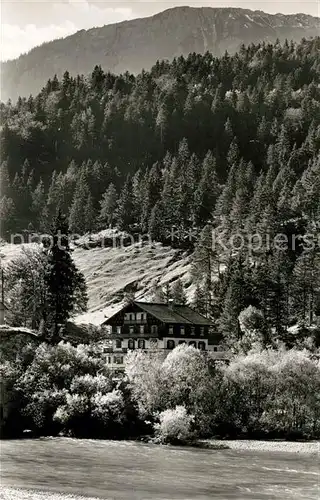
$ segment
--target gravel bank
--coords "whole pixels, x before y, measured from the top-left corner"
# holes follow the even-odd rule
[[[238,450],[261,451],[267,451],[296,453],[314,455],[318,455],[320,452],[320,441],[302,442],[276,441],[269,441],[247,440],[205,440],[207,442],[218,445],[227,445],[231,449]]]
[[[99,500],[98,498],[78,496],[79,495],[72,495],[58,494],[45,491],[38,491],[26,489],[4,488],[0,486],[0,499],[3,500]]]

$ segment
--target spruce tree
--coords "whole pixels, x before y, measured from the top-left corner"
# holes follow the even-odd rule
[[[247,307],[247,299],[248,291],[247,278],[245,274],[245,269],[242,255],[239,255],[236,261],[231,264],[232,268],[230,273],[230,277],[224,298],[222,314],[219,319],[219,324],[220,330],[224,338],[228,345],[231,345],[241,337],[241,333],[239,321],[239,315],[241,311]]]
[[[183,284],[180,278],[178,278],[174,283],[172,286],[171,291],[171,298],[173,299],[174,303],[179,304],[185,305],[187,303],[187,299]]]
[[[83,234],[86,232],[91,230],[94,218],[92,197],[91,196],[90,190],[88,185],[86,173],[82,172],[77,183],[74,195],[72,204],[70,209],[69,220],[69,226],[71,231],[75,233]]]
[[[206,295],[207,311],[210,311],[212,302],[212,284],[214,275],[220,273],[220,255],[221,249],[215,244],[212,225],[206,225],[201,233],[198,241],[196,244],[192,259],[191,274],[196,284],[200,284]]]
[[[292,265],[285,250],[278,250],[274,249],[272,253],[267,258],[267,262],[264,268],[265,276],[264,295],[262,298],[262,309],[265,317],[269,325],[273,330],[277,337],[283,340],[288,326],[289,318],[289,310],[292,281]]]
[[[117,203],[116,216],[116,221],[119,229],[124,230],[129,230],[131,225],[134,223],[133,211],[134,205],[133,206],[132,184],[130,175],[128,175],[124,185]]]
[[[45,214],[46,202],[46,198],[44,184],[41,178],[32,194],[32,201],[31,210],[34,215],[35,223],[40,230],[44,230],[46,226]]]
[[[60,178],[55,170],[53,171],[49,188],[48,192],[47,203],[47,209],[48,215],[50,220],[55,216],[60,208],[61,198],[61,189]]]
[[[220,188],[216,171],[216,162],[211,151],[209,151],[204,160],[202,168],[202,174],[200,182],[195,193],[194,207],[195,215],[195,223],[201,226],[212,218],[212,214],[214,210],[220,192]]]
[[[235,163],[230,169],[227,180],[217,201],[215,211],[214,213],[216,218],[222,223],[229,215],[232,208],[233,202],[237,187],[237,166]]]
[[[0,199],[4,196],[10,196],[11,193],[10,188],[10,179],[8,169],[7,161],[3,161],[0,166]]]
[[[140,168],[135,174],[133,177],[132,182],[132,194],[133,212],[134,221],[139,222],[141,221],[142,211],[142,202],[143,184],[144,180]]]
[[[180,230],[183,223],[183,215],[180,210],[181,206],[181,176],[179,172],[179,165],[177,159],[173,157],[170,167],[165,173],[163,190],[161,194],[161,199],[163,214],[163,223],[167,231],[169,232],[173,229],[177,228]]]
[[[116,189],[113,183],[110,183],[108,188],[104,194],[100,203],[101,208],[100,211],[99,219],[102,223],[112,227],[115,216],[115,213],[117,205],[117,198],[118,198]]]
[[[147,231],[152,209],[155,205],[159,199],[162,187],[162,175],[160,165],[157,163],[155,163],[150,170],[146,175],[147,179],[146,179],[143,187],[142,202],[141,213],[141,217],[142,231]]]
[[[297,317],[300,324],[310,326],[314,324],[315,320],[315,311],[320,299],[320,256],[319,249],[315,247],[315,249],[303,252],[296,261],[293,273],[294,281],[293,279],[292,301],[292,314]]]
[[[68,234],[68,225],[66,219],[59,210],[57,215],[53,220],[51,228],[51,233],[52,241],[44,242],[47,255],[47,263],[45,277],[45,282],[47,289],[47,305],[44,312],[44,318],[45,328],[50,342],[55,343],[60,340],[61,329],[64,327],[70,316],[76,312],[85,312],[87,305],[87,300],[86,285],[84,277],[73,262],[69,245]]]
[[[205,291],[201,285],[197,284],[193,298],[192,302],[192,306],[197,312],[201,314],[206,315],[208,314],[207,295]]]
[[[227,160],[229,167],[233,167],[231,166],[240,161],[240,154],[239,149],[238,142],[236,137],[234,137],[230,145],[227,156]]]
[[[85,228],[90,234],[93,230],[95,225],[95,211],[93,199],[93,198],[90,192],[89,194],[85,204],[84,211]]]
[[[162,203],[158,201],[152,210],[149,221],[148,227],[149,235],[152,240],[157,241],[163,242],[167,239],[168,235],[167,229],[165,225],[164,217],[165,213]]]
[[[10,233],[14,233],[16,228],[15,227],[15,207],[13,199],[6,196],[3,196],[0,200],[0,237],[10,242]]]
[[[165,294],[164,293],[163,288],[159,285],[154,285],[152,291],[152,300],[153,302],[158,303],[165,304],[166,302]]]
[[[159,109],[158,113],[156,117],[156,128],[157,132],[159,135],[161,143],[162,144],[165,142],[168,128],[169,111],[167,106],[166,103],[162,103]]]

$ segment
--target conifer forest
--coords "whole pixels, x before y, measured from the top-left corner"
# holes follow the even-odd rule
[[[54,74],[38,95],[22,96],[15,102],[1,103],[2,128],[1,133],[1,195],[0,208],[2,239],[9,241],[11,234],[32,231],[45,233],[59,210],[67,219],[70,232],[81,235],[112,226],[129,233],[149,234],[154,241],[191,251],[193,262],[193,275],[197,286],[193,306],[213,319],[222,336],[230,342],[239,338],[239,313],[249,306],[257,308],[263,315],[263,341],[268,343],[270,335],[290,343],[289,327],[298,324],[304,329],[314,326],[320,311],[320,45],[320,37],[295,43],[291,42],[242,46],[238,53],[217,58],[209,53],[156,62],[150,71],[143,71],[136,76],[126,73],[116,76],[96,66],[89,77],[71,77],[67,70],[60,81]],[[212,246],[212,231],[218,236],[217,245]]]

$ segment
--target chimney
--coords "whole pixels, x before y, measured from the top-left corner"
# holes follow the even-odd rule
[[[174,306],[174,302],[173,299],[169,299],[168,302],[168,306],[170,310],[173,310]]]

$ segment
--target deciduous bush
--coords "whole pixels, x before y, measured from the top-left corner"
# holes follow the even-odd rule
[[[242,434],[254,436],[268,435],[282,437],[288,436],[313,437],[320,435],[320,368],[319,361],[306,351],[279,349],[281,350],[264,350],[260,352],[252,352],[245,356],[241,355],[234,358],[229,366],[223,368],[223,376],[221,393],[224,403],[220,420],[224,424],[224,429],[237,435]]]
[[[262,424],[269,430],[290,438],[297,437],[312,437],[320,436],[320,364],[319,359],[313,359],[309,352],[305,351],[292,350],[283,352],[278,358],[276,363],[269,366],[269,370],[272,375],[273,385],[266,402],[266,407],[261,419]]]
[[[165,410],[159,414],[159,422],[154,425],[156,435],[161,442],[174,444],[185,443],[189,441],[193,438],[194,434],[192,430],[192,426],[194,422],[194,416],[189,414],[184,406],[181,405],[174,408]]]
[[[210,423],[215,410],[217,388],[212,375],[206,358],[203,353],[193,347],[182,344],[169,353],[167,357],[141,352],[133,352],[128,355],[126,361],[126,372],[132,391],[135,400],[139,406],[142,416],[151,416],[160,411],[177,406],[184,405],[189,413],[195,415],[195,426],[200,434],[208,434]]]
[[[153,353],[145,353],[141,351],[130,351],[126,357],[125,362],[125,372],[130,384],[133,397],[139,407],[140,412],[142,416],[151,416],[155,411],[162,411],[166,406],[168,398],[166,383],[162,368],[163,356]]]
[[[79,411],[79,398],[72,403],[73,394],[82,393],[87,397],[87,393],[91,394],[102,386],[107,387],[111,390],[112,383],[107,369],[102,357],[92,347],[80,345],[75,347],[68,343],[60,342],[57,346],[52,346],[42,343],[36,350],[32,361],[18,380],[16,386],[25,402],[24,413],[30,417],[37,432],[47,434],[56,433],[59,428],[60,419],[52,419],[59,407],[66,405],[69,409],[67,413],[73,415]],[[67,397],[69,393],[69,404],[67,404]],[[95,379],[98,371],[100,375]]]
[[[79,437],[126,438],[152,432],[152,424],[148,427],[142,423],[147,420],[158,423],[154,428],[161,442],[180,442],[190,439],[191,435],[202,436],[299,437],[320,437],[320,363],[316,352],[286,348],[253,350],[245,354],[234,355],[229,364],[211,364],[204,353],[190,346],[180,345],[166,356],[140,352],[129,353],[126,366],[126,376],[121,383],[115,381],[108,370],[101,350],[92,346],[74,346],[62,342],[54,346],[42,344],[34,350],[26,345],[14,362],[8,361],[2,363],[0,371],[6,399],[6,417],[11,426],[9,434],[18,435],[26,427],[41,435],[56,434],[60,431]]]

